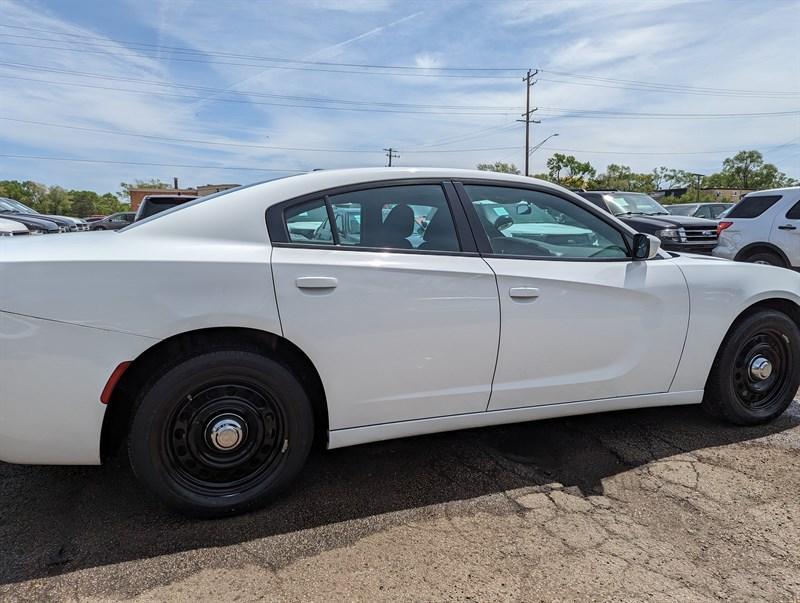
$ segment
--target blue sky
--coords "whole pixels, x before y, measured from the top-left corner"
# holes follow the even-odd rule
[[[646,172],[659,164],[704,173],[717,171],[723,159],[739,149],[758,149],[783,171],[800,178],[800,2],[791,0],[760,1],[610,0],[516,1],[308,0],[304,1],[212,0],[4,1],[0,4],[0,143],[0,179],[27,179],[102,192],[118,190],[119,182],[156,177],[169,181],[176,175],[184,185],[224,182],[244,183],[306,169],[385,165],[384,146],[399,149],[398,165],[474,167],[477,162],[508,161],[523,165],[523,129],[516,121],[524,106],[524,68],[541,69],[532,97],[541,123],[532,126],[532,144],[558,133],[532,156],[532,172],[543,171],[546,158],[555,150],[570,153],[602,170],[609,163],[621,163]],[[88,160],[73,162],[38,159],[46,157]],[[389,65],[398,69],[364,68],[359,65]],[[705,117],[745,113],[767,116]]]

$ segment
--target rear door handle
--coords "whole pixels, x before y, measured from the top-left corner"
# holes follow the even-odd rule
[[[787,230],[791,231],[792,230],[796,230],[797,228],[796,226],[788,224],[784,225],[782,225],[778,227],[778,229],[783,230]]]
[[[336,287],[338,283],[337,279],[333,277],[297,277],[295,283],[297,287],[303,289],[331,289]]]
[[[513,287],[509,289],[509,293],[510,297],[514,298],[529,299],[538,298],[540,294],[539,288],[529,287]]]

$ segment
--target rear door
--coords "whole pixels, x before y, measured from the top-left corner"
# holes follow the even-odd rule
[[[781,249],[786,255],[792,266],[800,266],[800,194],[796,193],[794,195],[786,194],[779,208],[772,223],[770,241]]]
[[[478,254],[462,209],[448,183],[423,181],[383,184],[328,191],[327,195],[293,201],[270,208],[267,218],[273,247],[271,263],[283,333],[309,356],[321,375],[328,403],[331,430],[486,410],[499,341],[500,320],[497,289],[493,272]],[[311,216],[321,223],[310,236],[295,224]]]
[[[565,197],[527,187],[464,182],[458,189],[472,218],[479,248],[497,276],[502,322],[500,345],[489,411],[503,409],[664,392],[668,391],[680,358],[688,326],[689,305],[688,290],[682,274],[670,259],[659,258],[646,261],[631,261],[627,241],[621,230],[603,214]]]

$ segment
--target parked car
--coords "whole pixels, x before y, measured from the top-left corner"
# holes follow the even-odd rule
[[[14,334],[13,345],[0,347],[0,460],[16,463],[96,464],[124,444],[138,479],[168,504],[183,512],[208,517],[242,512],[263,505],[297,476],[315,439],[330,448],[442,431],[638,407],[699,404],[710,414],[744,426],[766,422],[784,412],[800,385],[800,275],[787,270],[660,251],[657,238],[641,233],[562,187],[525,177],[468,170],[375,168],[313,172],[219,193],[134,224],[103,241],[102,261],[98,261],[96,234],[0,240],[0,282],[16,283],[0,289],[0,332]],[[344,244],[334,224],[329,236],[313,240],[288,228],[295,217],[322,209],[330,216],[338,206],[360,210],[358,244]],[[581,231],[551,240],[507,234],[517,221],[539,215]],[[412,206],[425,209],[427,223],[419,226]],[[480,207],[503,208],[493,220]]]
[[[733,203],[723,203],[709,202],[707,203],[683,204],[676,204],[666,205],[665,208],[673,215],[691,216],[706,219],[717,220],[721,214],[734,205]]]
[[[672,251],[709,254],[717,244],[716,221],[686,216],[673,215],[651,197],[643,193],[618,191],[580,191],[579,194],[602,209],[611,213],[639,232],[651,234],[659,238],[664,249]]]
[[[89,215],[91,216],[86,216],[83,218],[87,223],[91,224],[91,223],[99,221],[106,218],[108,216],[104,215]]]
[[[713,253],[717,257],[782,267],[800,269],[800,187],[765,190],[751,193],[744,196],[741,201],[728,212],[718,226],[719,242]]]
[[[90,230],[96,231],[99,230],[118,230],[133,223],[135,218],[135,212],[118,212],[90,224]]]
[[[0,198],[5,204],[13,207],[21,215],[33,216],[43,218],[49,221],[54,222],[61,227],[63,232],[76,232],[89,230],[88,224],[83,219],[65,216],[42,214],[18,201],[8,198]]]
[[[4,218],[0,218],[0,237],[9,237],[14,236],[29,235],[30,233],[29,229],[22,223],[12,220]]]
[[[12,200],[0,197],[0,217],[11,219],[25,225],[31,234],[54,234],[67,231],[68,227],[65,223],[58,224],[37,214],[28,214],[19,210],[17,206],[11,203]]]
[[[144,197],[139,206],[136,212],[134,221],[139,221],[166,210],[199,198],[195,195],[175,195],[161,194],[159,195],[149,195]]]

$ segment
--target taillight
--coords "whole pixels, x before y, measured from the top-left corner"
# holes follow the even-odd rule
[[[733,225],[733,222],[727,221],[723,221],[718,223],[716,230],[717,235],[718,239],[722,232],[723,231]]]

